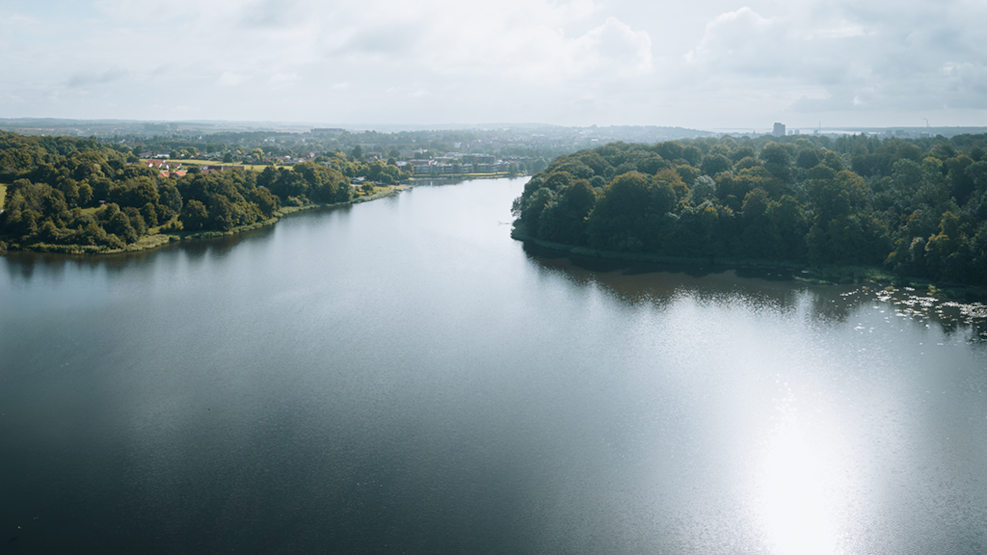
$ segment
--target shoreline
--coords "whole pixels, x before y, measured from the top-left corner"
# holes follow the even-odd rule
[[[353,205],[396,195],[405,190],[409,189],[411,185],[393,185],[388,190],[354,198],[347,202],[324,204],[309,204],[301,206],[281,207],[273,213],[272,217],[246,226],[239,226],[227,231],[171,232],[146,235],[121,249],[111,249],[103,246],[72,244],[58,244],[36,243],[24,246],[10,243],[1,255],[11,252],[92,256],[132,253],[152,250],[171,243],[229,236],[274,225],[282,218],[294,213],[313,209]]]
[[[927,290],[928,294],[944,298],[982,301],[987,298],[987,288],[960,284],[939,284],[925,280],[903,276],[896,276],[879,267],[825,265],[819,266],[782,261],[743,259],[724,257],[677,257],[649,254],[599,250],[586,247],[561,244],[531,237],[513,228],[511,232],[511,238],[543,252],[548,257],[567,258],[575,264],[591,262],[614,264],[614,270],[629,265],[648,265],[656,267],[656,271],[682,272],[691,271],[705,271],[711,273],[730,270],[737,270],[764,279],[800,282],[815,285],[846,285],[867,283],[882,287],[899,287],[906,286]]]

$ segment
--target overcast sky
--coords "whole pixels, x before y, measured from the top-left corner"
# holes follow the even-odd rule
[[[399,2],[391,0],[0,0],[0,117],[112,118],[150,120],[232,120],[317,122],[332,124],[550,123],[564,125],[664,125],[697,128],[768,128],[777,120],[795,128],[847,126],[925,126],[987,125],[987,48],[984,44],[987,3],[983,0],[753,0],[749,1],[559,0],[424,0]]]

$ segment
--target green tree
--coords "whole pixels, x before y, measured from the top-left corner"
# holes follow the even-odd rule
[[[573,175],[566,171],[554,171],[546,177],[542,186],[555,191],[559,191],[571,185],[575,179],[574,179]]]
[[[176,186],[169,182],[163,182],[158,185],[159,199],[160,204],[169,208],[171,212],[176,213],[182,210],[182,198]]]
[[[118,210],[113,213],[105,227],[108,233],[112,233],[120,238],[126,243],[134,243],[138,238],[138,234],[134,229],[127,214],[122,211]]]
[[[140,214],[147,226],[153,227],[158,225],[158,215],[154,204],[149,202],[139,209]]]
[[[982,192],[987,191],[987,161],[978,161],[969,165],[964,171],[973,184],[976,190]]]
[[[93,198],[94,192],[92,188],[89,183],[84,181],[79,185],[78,190],[78,201],[77,201],[80,206],[87,206],[92,202]]]
[[[539,187],[526,197],[525,196],[519,197],[512,208],[512,212],[516,214],[518,218],[514,225],[523,233],[536,236],[539,230],[540,218],[546,206],[555,200],[555,194],[553,190],[547,187]]]
[[[761,151],[760,156],[764,163],[764,167],[775,177],[783,183],[788,183],[792,181],[791,165],[792,161],[788,150],[781,144],[770,142]]]
[[[593,188],[586,179],[579,179],[560,191],[557,201],[548,203],[541,214],[539,221],[538,236],[543,239],[573,245],[581,245],[586,243],[585,231],[587,216],[594,206],[596,201],[596,195]]]
[[[257,187],[249,191],[248,198],[257,205],[262,214],[269,219],[279,207],[278,197],[274,196],[267,188]]]
[[[725,156],[721,154],[713,154],[705,156],[700,167],[703,174],[714,178],[719,173],[729,171],[732,167],[731,161]]]
[[[209,197],[207,216],[208,217],[207,228],[212,229],[226,231],[232,230],[238,223],[233,203],[224,195],[214,194]]]
[[[769,203],[767,214],[772,221],[777,234],[777,241],[775,251],[777,257],[783,260],[796,261],[803,261],[806,256],[806,236],[809,226],[802,206],[793,196],[785,195],[778,201]]]
[[[765,259],[773,258],[778,239],[773,220],[768,216],[770,198],[767,192],[763,188],[757,187],[747,193],[743,201],[741,215],[744,227],[743,236],[743,244],[746,255],[754,258]]]
[[[128,184],[130,188],[130,192],[127,205],[137,207],[142,206],[147,203],[156,204],[160,201],[157,185],[153,178],[139,178]]]
[[[188,201],[182,209],[179,218],[183,225],[183,228],[188,231],[199,231],[205,229],[209,224],[209,214],[207,208],[202,202],[193,199]]]
[[[623,251],[635,251],[648,250],[656,252],[664,245],[665,236],[670,233],[667,215],[675,205],[676,195],[672,187],[664,182],[655,183],[649,176],[633,171],[616,176],[609,185],[603,189],[587,222],[588,243],[595,248]]]

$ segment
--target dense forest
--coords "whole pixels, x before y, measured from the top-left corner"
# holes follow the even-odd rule
[[[328,164],[311,162],[296,164],[291,169],[268,167],[262,172],[230,170],[205,174],[193,165],[186,176],[178,178],[158,177],[158,170],[132,162],[136,159],[129,148],[85,139],[23,136],[11,133],[0,133],[0,184],[7,184],[3,210],[0,214],[0,252],[9,248],[97,252],[120,249],[152,233],[226,231],[268,220],[283,206],[299,206],[345,202],[351,199],[350,179]],[[337,163],[346,165],[345,156],[339,155]]]
[[[944,284],[987,285],[987,135],[963,135],[912,140],[854,135],[836,139],[803,136],[682,140],[651,145],[616,143],[559,157],[529,181],[513,206],[515,237],[601,250],[716,261],[793,263],[803,265],[882,266],[900,276],[925,279]]]

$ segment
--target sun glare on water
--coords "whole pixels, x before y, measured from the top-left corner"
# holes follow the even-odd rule
[[[838,510],[832,473],[826,467],[825,442],[818,442],[805,431],[800,423],[797,411],[787,403],[779,421],[768,440],[761,463],[759,486],[758,511],[765,539],[772,553],[779,555],[834,555],[838,554],[834,516]]]

